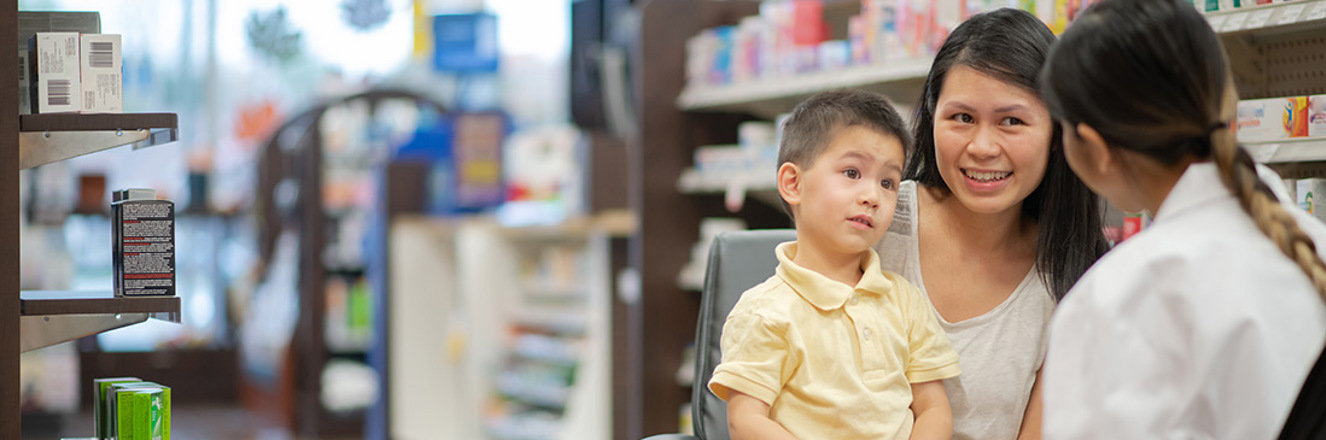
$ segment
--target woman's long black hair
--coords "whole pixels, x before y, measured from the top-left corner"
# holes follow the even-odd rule
[[[964,66],[1039,95],[1039,75],[1055,38],[1046,25],[1033,15],[1022,10],[1006,8],[976,15],[956,28],[938,51],[926,81],[914,122],[915,160],[909,160],[904,176],[927,187],[950,191],[937,167],[934,138],[935,108],[946,77],[954,67]],[[1062,298],[1081,276],[1108,248],[1102,229],[1100,200],[1070,169],[1063,155],[1061,129],[1054,121],[1048,163],[1044,177],[1035,190],[1023,201],[1021,214],[1037,221],[1036,265],[1046,285],[1057,300]]]

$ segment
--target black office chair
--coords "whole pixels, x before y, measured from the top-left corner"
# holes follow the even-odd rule
[[[721,362],[720,341],[722,329],[728,314],[744,291],[766,280],[775,273],[778,262],[774,252],[778,244],[796,239],[795,230],[789,229],[726,232],[715,238],[710,249],[696,332],[696,371],[692,395],[692,414],[695,436],[679,434],[663,434],[649,437],[644,440],[729,440],[725,402],[711,393],[707,386],[714,369]]]

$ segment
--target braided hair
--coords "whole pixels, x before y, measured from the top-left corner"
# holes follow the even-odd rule
[[[1185,159],[1214,159],[1224,185],[1229,188],[1258,228],[1307,275],[1319,294],[1326,300],[1326,266],[1318,255],[1315,244],[1268,186],[1258,176],[1255,163],[1246,150],[1238,146],[1228,123],[1236,103],[1232,77],[1222,44],[1199,12],[1183,0],[1107,0],[1095,5],[1061,37],[1041,75],[1042,94],[1055,117],[1071,126],[1084,122],[1097,130],[1109,146],[1137,152],[1165,164],[1175,164]]]

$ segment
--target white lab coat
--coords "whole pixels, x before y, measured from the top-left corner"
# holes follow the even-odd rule
[[[1239,206],[1235,197],[1221,184],[1214,163],[1191,164],[1157,212],[1153,224],[1100,259],[1060,304],[1051,323],[1050,344],[1044,366],[1044,438],[1049,439],[1271,439],[1277,436],[1307,374],[1326,341],[1326,307],[1304,274],[1265,237]],[[1326,225],[1295,208],[1300,226],[1318,243],[1318,250],[1326,250]],[[1262,178],[1283,197],[1283,184],[1269,169],[1261,168]]]

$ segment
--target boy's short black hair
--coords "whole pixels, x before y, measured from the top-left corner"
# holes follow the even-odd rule
[[[825,149],[835,133],[844,128],[852,126],[861,126],[898,139],[902,148],[905,164],[911,144],[911,136],[898,112],[887,98],[879,94],[856,90],[843,89],[819,93],[798,104],[783,124],[778,157],[778,167],[789,162],[808,169]],[[795,220],[795,216],[786,201],[779,198],[785,212]]]

